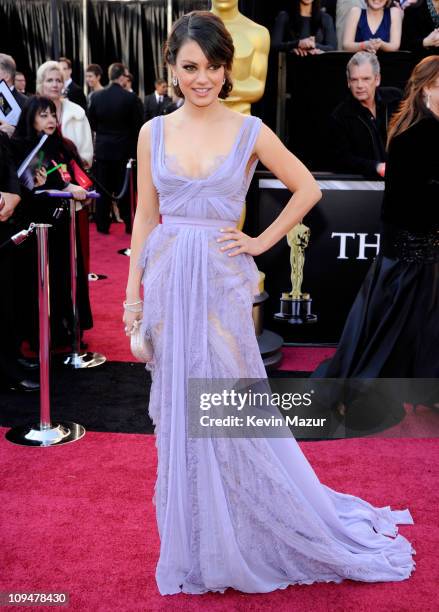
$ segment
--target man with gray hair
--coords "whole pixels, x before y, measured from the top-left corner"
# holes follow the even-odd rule
[[[387,130],[391,116],[397,108],[402,97],[402,91],[393,87],[380,87],[380,65],[375,54],[362,51],[352,56],[347,65],[347,84],[350,92],[347,98],[335,108],[330,118],[329,134],[331,164],[334,170],[339,172],[359,174],[373,178],[383,177],[385,171]]]
[[[28,99],[25,95],[21,94],[14,86],[14,82],[16,71],[16,64],[12,56],[2,53],[0,53],[0,81],[4,80],[10,89],[20,108],[23,108]],[[13,133],[15,128],[6,122],[0,120],[0,131],[7,133],[10,137]]]

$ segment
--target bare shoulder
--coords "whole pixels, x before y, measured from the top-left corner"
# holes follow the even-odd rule
[[[138,141],[139,145],[145,146],[149,148],[151,140],[151,125],[153,120],[152,119],[144,123],[139,132],[139,134]]]
[[[283,144],[276,134],[274,133],[272,129],[268,127],[265,123],[261,121],[260,129],[255,143],[255,149],[254,149],[257,154],[261,150],[268,146],[273,146],[273,144],[281,144],[283,147]]]
[[[267,157],[270,153],[274,155],[278,154],[280,150],[288,151],[288,150],[276,134],[262,121],[260,121],[260,126],[254,145],[251,157],[251,159],[255,159],[256,157],[262,161]]]
[[[139,132],[139,135],[150,135],[151,131],[151,127],[153,119],[150,119],[150,120],[144,123],[141,128]]]
[[[350,10],[348,15],[352,18],[356,17],[359,18],[361,14],[362,8],[359,6],[353,6]]]

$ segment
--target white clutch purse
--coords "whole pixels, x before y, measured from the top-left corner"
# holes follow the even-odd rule
[[[130,347],[132,355],[138,360],[145,363],[153,362],[153,347],[151,341],[146,337],[144,333],[141,333],[141,320],[135,320],[130,334]]]

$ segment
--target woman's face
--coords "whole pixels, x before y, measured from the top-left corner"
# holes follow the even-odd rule
[[[47,71],[43,80],[42,85],[42,90],[41,94],[46,97],[52,100],[58,100],[61,96],[62,91],[63,89],[64,81],[60,71],[56,69],[52,69],[54,70]]]
[[[367,4],[367,6],[373,10],[380,10],[386,7],[387,3],[388,0],[366,0]]]
[[[39,133],[44,133],[50,135],[55,132],[57,123],[56,114],[52,112],[49,108],[44,110],[40,110],[35,116],[34,122],[34,126],[35,130]]]
[[[175,66],[172,67],[173,75],[177,77],[180,88],[186,100],[197,106],[204,107],[217,100],[222,88],[225,75],[224,65],[211,63],[204,54],[200,46],[194,41],[190,40],[183,44],[177,55]]]

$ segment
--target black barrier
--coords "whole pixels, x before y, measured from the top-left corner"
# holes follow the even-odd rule
[[[268,251],[256,258],[257,268],[266,274],[265,285],[269,298],[264,305],[264,327],[281,335],[285,342],[321,344],[333,344],[338,342],[347,315],[360,286],[379,248],[379,220],[383,191],[383,183],[345,176],[316,174],[323,195],[322,199],[305,218],[304,222],[311,230],[311,240],[305,251],[305,261],[302,291],[311,294],[313,311],[319,320],[311,325],[294,325],[273,320],[274,314],[280,310],[279,301],[282,292],[291,291],[290,249],[285,238]],[[251,235],[257,235],[270,225],[284,207],[291,196],[290,192],[268,172],[257,171],[249,195],[248,213],[244,230]]]

